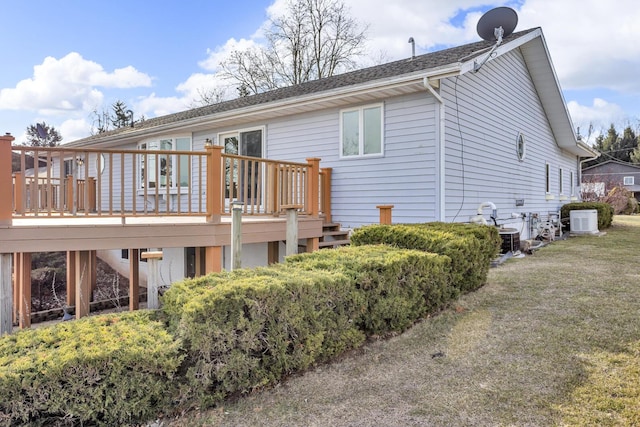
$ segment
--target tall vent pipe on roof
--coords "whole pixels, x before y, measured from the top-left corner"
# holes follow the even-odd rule
[[[410,37],[408,41],[408,43],[411,43],[412,45],[412,54],[411,59],[413,60],[415,57],[415,41],[413,37]]]

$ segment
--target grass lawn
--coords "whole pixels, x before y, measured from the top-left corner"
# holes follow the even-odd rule
[[[403,334],[389,339],[372,342],[333,363],[319,366],[274,388],[256,392],[219,408],[160,423],[165,426],[562,426],[638,426],[640,420],[640,216],[617,217],[605,236],[577,237],[555,242],[522,259],[513,259],[490,271],[487,285],[474,293],[463,296],[454,306],[437,316],[422,321]]]

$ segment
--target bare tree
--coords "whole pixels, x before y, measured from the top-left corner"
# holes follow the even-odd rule
[[[197,98],[192,101],[189,108],[196,108],[219,103],[225,100],[225,89],[220,87],[205,89],[197,89]]]
[[[366,28],[348,15],[348,10],[342,0],[289,0],[284,15],[271,19],[265,34],[267,44],[263,49],[256,48],[245,51],[234,51],[226,61],[221,64],[223,76],[234,81],[244,93],[253,94],[273,89],[331,76],[337,73],[355,68],[355,59],[363,53]]]

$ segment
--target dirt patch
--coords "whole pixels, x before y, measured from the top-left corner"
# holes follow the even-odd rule
[[[33,253],[32,258],[32,283],[31,287],[32,297],[32,313],[42,312],[57,309],[62,309],[65,305],[67,290],[66,263],[66,252],[48,252],[46,253]],[[117,304],[116,300],[128,296],[129,286],[129,280],[115,271],[105,262],[98,258],[97,265],[96,285],[93,290],[91,302],[112,301]]]

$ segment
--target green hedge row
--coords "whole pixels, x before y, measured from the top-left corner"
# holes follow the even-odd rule
[[[361,345],[367,335],[404,330],[422,316],[441,307],[449,294],[449,258],[437,255],[382,246],[372,247],[349,247],[292,256],[283,264],[269,267],[215,274],[175,284],[163,296],[163,308],[177,334],[189,347],[187,379],[190,399],[207,406],[231,396],[276,382],[283,377]]]
[[[482,286],[486,279],[491,260],[499,254],[501,241],[498,231],[495,227],[467,224],[434,222],[436,223],[397,225],[370,225],[355,230],[351,237],[352,245],[385,244],[401,248],[421,250],[448,256],[451,260],[452,274],[452,297],[456,297],[458,292],[467,292],[475,290]]]
[[[165,329],[164,324],[154,319],[155,313],[148,311],[87,317],[76,321],[60,323],[53,326],[26,330],[2,337],[0,343],[0,425],[7,426],[27,425],[38,426],[73,425],[92,425],[113,426],[147,420],[169,407],[176,395],[177,388],[174,381],[183,357],[180,352],[180,343]]]
[[[286,264],[306,271],[337,271],[346,275],[352,281],[353,291],[358,293],[366,303],[366,309],[356,318],[356,326],[368,335],[381,334],[393,331],[402,331],[411,325],[419,318],[444,306],[449,300],[452,293],[450,286],[451,262],[450,258],[430,253],[408,250],[402,250],[386,246],[375,246],[345,247],[333,250],[319,251],[291,256],[286,259]]]
[[[602,202],[575,202],[566,204],[561,207],[561,219],[570,219],[570,210],[597,210],[598,222],[598,229],[601,230],[611,227],[614,214],[614,208],[610,204]]]
[[[0,338],[0,425],[123,425],[147,420],[166,410],[211,406],[226,398],[274,383],[291,373],[299,371],[361,345],[368,336],[404,330],[421,317],[440,309],[460,292],[475,289],[484,283],[490,260],[499,250],[499,237],[492,227],[432,223],[413,226],[364,227],[354,234],[357,245],[288,257],[285,263],[268,267],[219,273],[175,283],[162,297],[162,310],[94,316],[49,327],[23,331]],[[362,245],[373,236],[405,248],[384,245]]]
[[[188,399],[207,406],[234,394],[251,390],[276,381],[286,375],[306,368],[313,364],[361,344],[365,337],[353,321],[363,309],[364,304],[359,295],[353,292],[351,282],[344,274],[326,271],[303,271],[279,265],[273,267],[209,275],[199,282],[200,288],[191,298],[183,299],[181,295],[185,287],[177,283],[164,294],[163,308],[172,318],[169,323],[177,326],[176,334],[187,344],[189,351],[186,376],[188,385]]]

